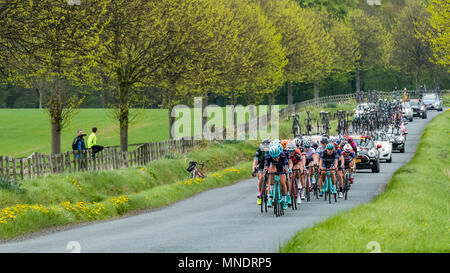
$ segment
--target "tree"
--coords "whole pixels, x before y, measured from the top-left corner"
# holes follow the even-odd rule
[[[356,8],[357,4],[358,4],[358,0],[296,0],[302,8],[325,8],[328,12],[330,14],[334,17],[340,18],[344,18],[351,9]]]
[[[114,90],[114,100],[111,106],[116,109],[116,116],[119,122],[120,130],[120,145],[122,153],[128,151],[128,129],[130,122],[130,110],[135,103],[142,98],[140,93],[144,86],[157,86],[157,71],[168,62],[173,61],[176,57],[167,41],[168,37],[172,34],[167,22],[167,17],[174,11],[176,0],[163,1],[151,0],[147,1],[143,0],[130,1],[126,0],[112,0],[108,7],[105,16],[111,20],[105,27],[101,35],[100,40],[106,50],[96,59],[99,64],[97,76],[102,79],[103,87]]]
[[[281,43],[282,36],[277,31],[273,24],[264,14],[260,7],[251,2],[236,0],[224,0],[231,13],[229,17],[229,22],[230,28],[236,30],[236,36],[226,42],[227,50],[217,52],[219,59],[223,61],[220,68],[222,72],[219,85],[221,89],[231,100],[232,105],[236,105],[236,98],[252,89],[255,95],[262,95],[266,93],[271,93],[276,88],[281,85],[283,78],[283,69],[287,63],[284,50]]]
[[[319,45],[314,45],[315,41],[313,25],[307,15],[296,2],[289,0],[269,1],[255,0],[260,4],[266,15],[270,19],[277,30],[282,36],[281,43],[284,49],[286,57],[288,61],[283,72],[284,79],[288,85],[288,104],[293,104],[292,82],[303,82],[308,81],[308,76],[313,75],[314,63],[318,60],[314,58],[315,54],[314,49]]]
[[[422,22],[428,22],[429,14],[426,10],[422,1],[409,1],[407,6],[404,7],[398,18],[393,30],[391,41],[392,45],[391,64],[399,70],[405,71],[414,76],[416,89],[419,90],[422,71],[425,67],[430,67],[431,63],[429,60],[432,56],[432,52],[428,41],[422,40],[418,37],[418,33],[427,33],[430,29],[430,25],[427,23],[419,23]]]
[[[324,78],[330,75],[335,66],[334,61],[338,58],[334,41],[331,35],[331,29],[332,21],[330,18],[328,13],[324,10],[315,10],[309,9],[303,11],[305,24],[309,24],[309,33],[311,33],[310,42],[309,56],[302,57],[307,61],[306,70],[312,72],[307,76],[314,81],[314,97],[315,99],[319,98],[319,81]]]
[[[354,36],[358,44],[357,49],[357,57],[353,65],[356,72],[356,92],[360,92],[361,87],[360,78],[360,71],[368,69],[384,61],[385,59],[385,55],[387,39],[387,33],[383,28],[378,18],[367,16],[362,10],[352,10],[348,15],[346,19],[352,30]]]
[[[61,153],[61,130],[67,125],[81,101],[68,93],[66,89],[66,80],[86,84],[90,83],[89,78],[89,71],[95,66],[94,55],[100,51],[98,44],[98,36],[107,20],[104,16],[105,8],[108,3],[107,0],[97,1],[93,0],[85,1],[80,5],[68,5],[66,1],[40,0],[42,1],[11,1],[12,5],[7,5],[5,14],[9,14],[5,27],[9,42],[3,44],[8,50],[9,58],[13,60],[14,70],[23,73],[27,79],[34,77],[42,78],[51,83],[50,97],[46,108],[49,114],[51,124],[52,146],[52,154]],[[22,80],[22,85],[26,82]]]
[[[428,20],[428,22],[421,22],[425,25],[430,24],[431,29],[425,28],[427,32],[418,33],[420,37],[431,44],[431,48],[433,53],[433,62],[446,67],[450,70],[450,17],[449,13],[450,7],[450,2],[446,0],[430,0],[428,5],[427,10],[431,15]]]

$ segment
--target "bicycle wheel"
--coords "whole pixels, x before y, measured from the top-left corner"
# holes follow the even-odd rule
[[[277,183],[275,183],[274,188],[273,204],[272,204],[274,209],[274,213],[276,217],[279,217],[278,211],[279,205],[278,200]]]

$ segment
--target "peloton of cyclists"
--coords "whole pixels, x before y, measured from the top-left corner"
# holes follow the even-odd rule
[[[343,186],[344,168],[350,172],[350,183],[353,184],[355,170],[356,144],[351,137],[340,137],[330,139],[328,135],[323,135],[320,140],[320,143],[308,139],[304,141],[298,137],[293,140],[277,140],[264,139],[261,143],[254,155],[254,159],[252,167],[252,176],[257,176],[258,180],[257,187],[257,204],[261,205],[261,198],[262,184],[266,173],[278,173],[282,197],[282,208],[287,210],[287,206],[296,201],[299,205],[305,198],[304,190],[305,188],[305,179],[306,169],[311,170],[315,167],[319,167],[320,174],[318,181],[320,190],[318,194],[322,197],[324,192],[323,186],[326,176],[326,169],[329,168],[333,185],[332,192],[337,194],[336,182],[339,181],[339,198],[343,198]],[[292,172],[292,177],[298,184],[299,194],[297,194],[297,200],[291,200],[290,195],[288,193],[291,189],[292,185],[289,181],[288,172]],[[269,175],[269,194],[268,207],[271,207],[273,202],[274,182],[275,175]]]

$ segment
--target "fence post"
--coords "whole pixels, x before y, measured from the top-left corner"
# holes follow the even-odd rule
[[[0,156],[0,176],[4,176],[4,166],[3,162],[4,162],[3,156]]]
[[[27,158],[28,170],[28,178],[31,179],[32,177],[32,167],[31,158],[29,157]]]
[[[12,160],[13,164],[13,170],[14,180],[17,181],[17,172],[16,159],[13,158]]]
[[[22,157],[20,160],[20,172],[21,180],[24,180],[24,160]]]

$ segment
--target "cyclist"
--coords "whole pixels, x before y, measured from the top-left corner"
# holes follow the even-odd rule
[[[319,185],[321,189],[319,193],[322,198],[324,191],[324,190],[322,186],[322,181],[326,181],[326,169],[329,168],[330,170],[333,187],[332,188],[332,193],[337,194],[335,184],[336,186],[335,175],[335,170],[338,165],[339,156],[332,143],[328,143],[326,146],[326,150],[325,151],[321,153],[319,165],[321,169],[321,177],[322,177],[319,181]]]
[[[319,162],[320,160],[321,154],[327,149],[325,149],[328,142],[328,137],[324,136],[323,136],[320,141],[320,145],[318,145],[318,146],[315,150],[316,153],[319,158]],[[321,187],[322,183],[322,177],[323,176],[319,175],[319,184]],[[319,166],[321,166],[320,163]]]
[[[287,140],[281,140],[281,144],[283,148],[284,151],[286,151],[287,145],[289,141]]]
[[[347,139],[348,144],[350,144],[356,156],[357,154],[357,146],[352,137],[348,136]]]
[[[289,182],[286,174],[288,173],[289,159],[287,155],[283,152],[283,148],[280,142],[271,143],[269,150],[265,157],[265,166],[264,175],[268,172],[279,172],[277,173],[285,172],[279,175],[279,179],[282,197],[282,206],[283,210],[287,210],[287,199],[286,195],[287,191],[287,185]],[[274,193],[274,175],[269,175],[270,194],[269,195],[268,206],[271,207],[272,205]]]
[[[355,154],[353,151],[352,147],[348,144],[346,144],[343,148],[344,165],[345,169],[349,170],[350,172],[350,183],[353,184],[354,175],[355,169]]]
[[[314,167],[318,165],[318,160],[319,156],[316,152],[314,148],[311,147],[311,145],[310,141],[305,141],[304,144],[304,151],[302,155],[303,157],[304,166],[304,170],[308,169],[310,170]],[[306,175],[305,171],[302,175],[303,182],[304,181],[305,181],[304,185],[306,186]],[[305,199],[304,194],[303,194],[301,199]]]
[[[254,159],[252,169],[253,171],[251,176],[255,177],[257,172],[258,174],[258,180],[257,191],[258,189],[257,198],[257,204],[260,205],[261,203],[261,194],[262,188],[261,190],[263,180],[264,178],[263,171],[264,173],[265,156],[266,154],[269,150],[270,139],[264,139],[261,144],[258,148],[254,155]]]
[[[304,200],[304,194],[303,189],[305,185],[303,174],[303,168],[302,155],[298,148],[297,147],[295,142],[289,142],[287,145],[287,149],[289,153],[289,169],[292,170],[294,179],[297,181],[298,188],[299,192],[297,196],[297,203],[301,204],[301,200],[299,203],[299,199],[301,195],[302,196]],[[291,187],[292,187],[291,183],[289,183],[289,191],[291,191]],[[288,204],[290,204],[290,197],[288,194]]]
[[[303,140],[299,138],[295,138],[294,140],[297,148],[301,151],[299,152],[303,152]]]
[[[340,144],[341,142],[339,138],[338,138],[334,141],[334,145],[336,152],[337,152],[339,157],[338,164],[337,176],[339,181],[340,190],[338,196],[339,198],[343,198],[343,180],[344,176],[343,172],[344,168],[344,159],[342,151]]]

